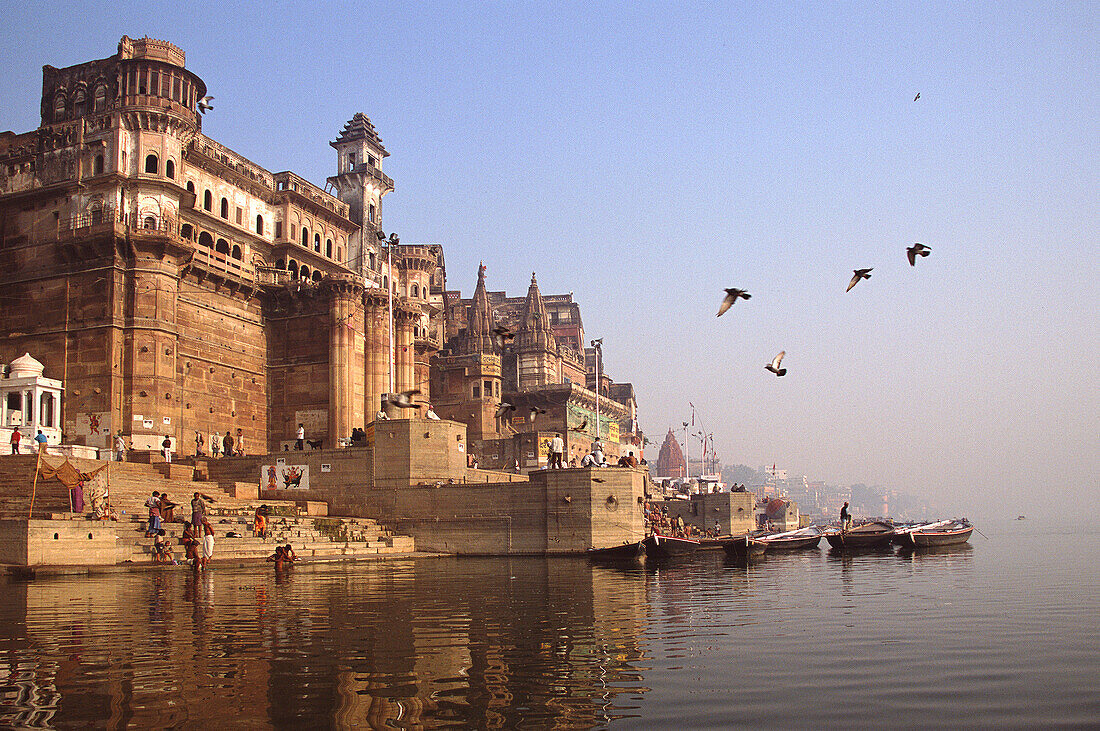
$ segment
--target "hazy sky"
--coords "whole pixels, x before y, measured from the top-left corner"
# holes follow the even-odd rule
[[[573,292],[583,307],[587,337],[603,337],[610,375],[636,384],[643,426],[658,443],[694,402],[725,463],[772,464],[834,483],[865,482],[929,495],[958,514],[1061,516],[1073,508],[1100,510],[1098,259],[1100,249],[1100,3],[744,3],[309,3],[144,3],[0,3],[0,130],[28,131],[38,125],[42,65],[66,66],[112,55],[122,34],[166,39],[181,47],[216,99],[204,132],[272,171],[291,169],[320,185],[336,166],[330,142],[356,111],[370,116],[392,155],[383,165],[397,186],[383,206],[384,226],[406,241],[445,244],[450,287],[472,292],[479,260],[487,262],[489,287],[522,295],[534,270],[544,293]],[[722,287],[745,287],[753,296],[716,321]],[[917,240],[933,250],[910,269],[903,250]],[[762,368],[781,349],[789,375],[779,380]],[[843,291],[855,267],[874,267],[872,279]]]

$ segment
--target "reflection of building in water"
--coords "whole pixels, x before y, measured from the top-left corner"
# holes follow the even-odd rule
[[[0,636],[9,684],[20,688],[0,709],[0,725],[129,726],[143,728],[216,724],[224,719],[294,727],[360,726],[378,728],[451,723],[462,726],[600,725],[615,717],[618,693],[637,694],[639,643],[646,616],[644,572],[596,567],[582,561],[527,558],[510,560],[444,559],[315,571],[303,564],[278,582],[267,572],[216,569],[197,576],[188,571],[59,580],[4,586],[6,601],[0,608]]]

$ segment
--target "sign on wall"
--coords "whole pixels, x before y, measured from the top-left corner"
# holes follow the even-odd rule
[[[100,412],[96,413],[77,414],[74,429],[74,436],[83,438],[84,443],[93,446],[105,447],[109,446],[112,426],[110,412]]]
[[[266,465],[260,466],[260,479],[259,486],[261,490],[293,490],[298,489],[309,490],[309,465],[289,465],[285,464]]]

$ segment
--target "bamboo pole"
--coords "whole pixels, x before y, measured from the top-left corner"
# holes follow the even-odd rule
[[[41,443],[38,443],[39,448],[36,459],[36,468],[32,488],[32,493],[28,515],[28,520],[30,520],[33,513],[33,507],[35,499],[36,487],[40,469],[41,457]]]

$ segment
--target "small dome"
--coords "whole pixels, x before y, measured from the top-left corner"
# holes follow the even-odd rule
[[[9,377],[13,378],[30,377],[42,377],[44,370],[44,365],[31,356],[28,352],[11,362],[10,366]]]

